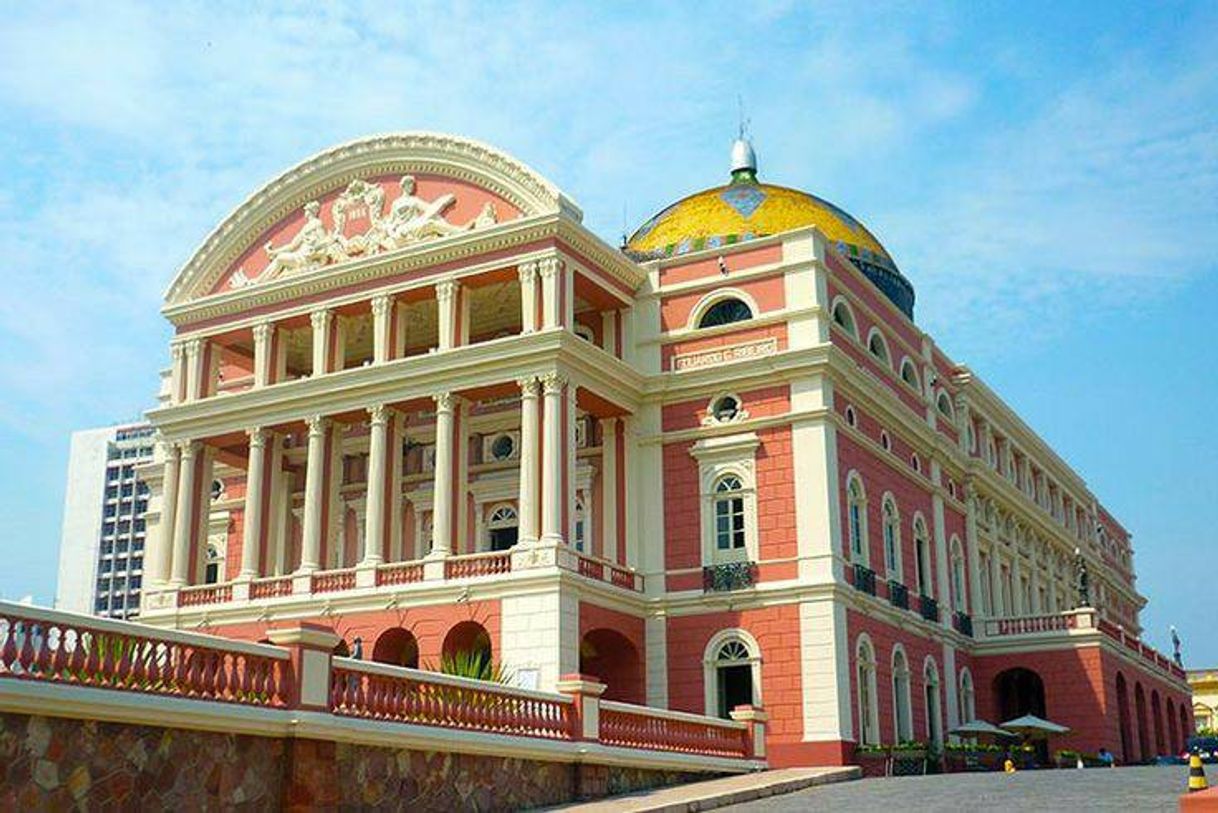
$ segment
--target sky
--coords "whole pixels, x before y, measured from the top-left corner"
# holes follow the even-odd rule
[[[918,291],[917,320],[947,352],[982,376],[1062,455],[1133,534],[1147,640],[1168,652],[1168,625],[1179,627],[1187,665],[1218,667],[1218,445],[1212,425],[1218,399],[1210,330],[1218,293],[1218,10],[1213,3],[1040,2],[885,3],[387,3],[272,6],[255,3],[131,4],[14,4],[0,15],[0,442],[6,464],[0,474],[0,597],[53,601],[69,434],[75,429],[135,419],[151,404],[171,334],[158,309],[172,277],[214,225],[262,183],[320,149],[370,133],[420,129],[462,134],[499,146],[549,177],[583,207],[586,224],[609,242],[684,194],[724,182],[742,98],[764,180],[813,192],[851,211],[877,234]]]

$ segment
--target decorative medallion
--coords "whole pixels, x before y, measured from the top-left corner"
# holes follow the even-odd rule
[[[751,217],[756,210],[766,200],[766,194],[759,186],[752,184],[732,184],[720,193],[721,199],[746,219]]]

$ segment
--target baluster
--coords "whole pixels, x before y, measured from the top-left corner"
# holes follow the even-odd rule
[[[49,675],[53,646],[57,646],[59,632],[58,628],[47,625],[39,628],[41,635],[36,650],[35,670],[45,679],[53,678],[53,675]],[[53,635],[55,640],[52,640]]]
[[[58,625],[55,629],[55,645],[52,651],[49,666],[49,678],[55,680],[62,680],[67,660],[67,653],[66,648],[68,629]]]

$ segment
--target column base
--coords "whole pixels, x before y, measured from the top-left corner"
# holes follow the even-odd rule
[[[447,555],[442,553],[437,556],[434,552],[423,559],[423,575],[424,581],[443,581],[446,576],[446,561]]]
[[[356,565],[355,584],[356,588],[373,587],[376,585],[376,575],[377,567],[383,563],[378,560],[373,561],[365,560]]]
[[[307,594],[311,593],[312,587],[312,572],[317,568],[311,568],[307,570],[302,568],[292,575],[292,594]]]

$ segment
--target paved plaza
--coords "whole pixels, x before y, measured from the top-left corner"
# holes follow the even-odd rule
[[[1137,767],[1114,769],[1024,771],[1009,776],[1001,773],[940,775],[921,777],[867,779],[817,787],[724,809],[741,813],[775,813],[813,810],[858,812],[875,810],[962,811],[1124,811],[1175,811],[1179,795],[1186,791],[1187,768],[1183,766]]]

